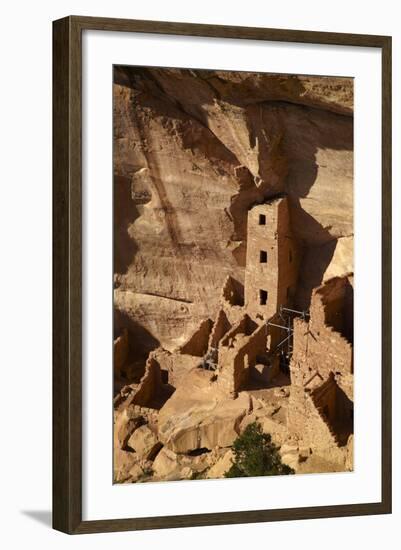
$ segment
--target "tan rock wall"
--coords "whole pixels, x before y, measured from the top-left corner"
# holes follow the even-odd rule
[[[353,128],[352,111],[353,79],[256,74],[218,71],[202,71],[132,67],[116,67],[113,89],[114,103],[114,233],[115,307],[133,338],[136,350],[145,354],[160,345],[172,351],[185,341],[201,320],[218,313],[222,285],[228,276],[244,281],[248,208],[277,192],[286,192],[290,198],[291,223],[295,234],[309,246],[348,236],[352,242]],[[304,284],[310,290],[312,275],[307,274]],[[310,264],[316,266],[316,255],[312,249]],[[237,311],[233,309],[228,314],[231,324]],[[327,260],[317,275],[324,273],[329,265]]]

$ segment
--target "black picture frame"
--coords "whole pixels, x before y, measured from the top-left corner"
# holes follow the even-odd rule
[[[260,522],[380,514],[391,513],[391,37],[383,36],[195,24],[70,16],[53,22],[53,313],[53,528],[71,534]],[[382,467],[382,493],[380,502],[356,504],[198,514],[89,521],[82,521],[82,244],[81,133],[82,111],[81,82],[82,60],[82,30],[95,30],[257,40],[380,48],[382,57],[382,341],[382,438],[381,445]]]

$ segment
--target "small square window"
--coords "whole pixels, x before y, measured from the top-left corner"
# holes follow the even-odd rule
[[[259,225],[266,225],[266,216],[263,214],[259,214]]]
[[[267,263],[267,251],[265,251],[261,250],[260,253],[260,263]]]
[[[261,290],[259,291],[260,305],[265,305],[267,304],[268,296],[268,292],[265,290]]]

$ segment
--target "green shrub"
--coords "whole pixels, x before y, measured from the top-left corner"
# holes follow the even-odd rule
[[[234,456],[233,464],[229,470],[224,474],[226,478],[263,476],[278,475],[286,475],[295,473],[293,469],[282,463],[278,448],[271,440],[270,434],[265,434],[258,423],[255,422],[248,425],[242,434],[235,441],[232,448]]]

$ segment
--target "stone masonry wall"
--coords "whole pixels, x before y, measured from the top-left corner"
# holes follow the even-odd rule
[[[288,427],[290,432],[297,434],[300,445],[310,448],[314,454],[329,462],[340,465],[345,463],[347,456],[347,451],[346,447],[339,447],[336,439],[329,426],[317,409],[309,393],[300,388],[292,387],[291,390],[288,411]]]
[[[353,398],[353,347],[347,339],[330,326],[326,325],[325,310],[325,305],[322,301],[322,296],[318,289],[312,296],[310,315],[310,320],[294,319],[294,332],[293,339],[294,347],[292,359],[290,364],[291,380],[292,384],[303,387],[317,372],[324,381],[332,372],[337,383],[352,402]]]
[[[186,354],[194,356],[203,357],[206,352],[208,348],[209,338],[212,328],[213,324],[210,319],[206,319],[201,322],[198,327],[192,335],[187,342],[180,347],[180,351],[182,354]]]
[[[279,200],[270,203],[254,206],[248,213],[247,246],[245,280],[245,304],[248,312],[254,316],[259,315],[265,318],[269,318],[276,313],[277,307],[278,248],[277,233],[279,210],[278,211]],[[263,290],[267,292],[267,300],[265,305],[260,305],[260,292]],[[267,256],[265,264],[260,262],[260,256],[263,250]],[[260,219],[263,215],[264,224],[260,224]]]
[[[336,384],[332,375],[327,379],[327,380],[310,392],[310,395],[315,406],[317,408],[325,409],[327,415],[329,419],[333,421],[336,417]]]
[[[232,327],[225,314],[224,310],[220,310],[218,314],[209,337],[208,348],[217,348],[220,341],[224,336]]]
[[[145,372],[132,399],[131,403],[134,405],[138,405],[143,407],[147,407],[151,405],[153,401],[159,394],[163,386],[160,366],[158,362],[151,353],[146,363]]]
[[[242,316],[239,322],[234,325],[225,335],[220,342],[220,347],[233,347],[235,338],[237,335],[241,335],[249,336],[256,329],[257,325],[247,314]]]
[[[199,365],[201,361],[199,357],[188,355],[182,355],[179,351],[170,352],[162,348],[158,348],[153,352],[153,356],[159,364],[162,372],[167,370],[168,376],[168,383],[175,388],[179,386],[187,373],[194,368]]]
[[[353,288],[348,277],[334,277],[316,290],[314,299],[311,304],[311,313],[316,320],[319,319],[319,323],[324,323],[343,335],[348,341],[352,342],[353,324]]]
[[[286,199],[282,199],[279,204],[278,209],[278,226],[277,230],[278,238],[278,249],[277,306],[283,305],[289,307],[294,306],[294,302],[297,286],[300,261],[300,253],[298,243],[293,237],[290,221],[290,217],[288,207],[288,203]]]
[[[264,323],[256,328],[251,334],[247,335],[242,332],[238,332],[234,335],[232,340],[227,340],[227,345],[220,345],[219,352],[218,386],[234,396],[247,382],[249,377],[251,367],[255,366],[256,362],[257,356],[266,353],[267,332],[266,326]]]
[[[270,318],[276,313],[280,305],[291,305],[295,293],[298,275],[299,263],[299,255],[297,243],[292,237],[287,199],[283,197],[267,203],[254,206],[248,213],[247,247],[245,281],[245,303],[248,312],[254,317]],[[261,292],[267,292],[267,296],[262,297]],[[262,304],[263,299],[266,299],[266,303]]]
[[[244,288],[242,284],[234,279],[230,276],[228,276],[225,281],[222,290],[220,301],[221,306],[225,313],[230,324],[233,325],[240,321],[244,314]]]
[[[244,288],[242,284],[231,276],[228,276],[225,281],[222,291],[222,297],[229,305],[234,306],[244,306]]]

